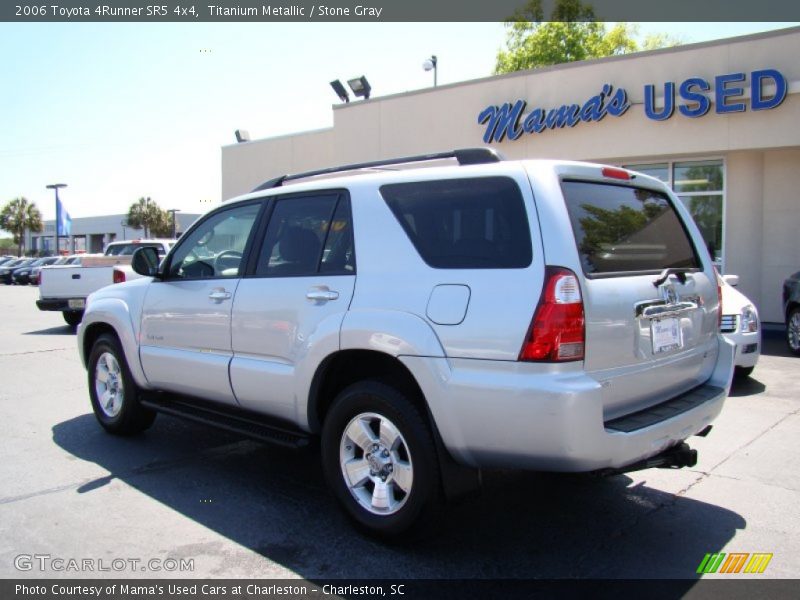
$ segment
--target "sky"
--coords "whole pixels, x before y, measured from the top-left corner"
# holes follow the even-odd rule
[[[421,66],[432,53],[438,57],[440,85],[491,76],[496,53],[505,40],[505,28],[500,23],[252,23],[157,24],[139,23],[0,23],[0,205],[20,195],[37,204],[46,220],[55,217],[54,196],[47,183],[68,183],[59,195],[71,217],[124,213],[140,196],[150,196],[163,207],[199,213],[220,202],[221,146],[235,143],[234,130],[246,129],[252,140],[333,126],[332,104],[339,103],[328,82],[366,75],[374,97],[430,87],[434,77]],[[663,32],[690,43],[797,25],[793,23],[640,23],[640,34]]]

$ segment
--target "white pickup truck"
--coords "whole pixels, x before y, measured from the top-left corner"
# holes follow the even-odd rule
[[[39,309],[45,311],[61,311],[67,324],[74,327],[82,320],[87,296],[107,285],[141,277],[130,268],[130,259],[135,250],[141,247],[155,247],[160,258],[164,257],[176,240],[168,239],[151,239],[113,242],[107,246],[103,255],[83,255],[79,264],[57,266],[42,268],[40,275],[40,298],[36,302]]]

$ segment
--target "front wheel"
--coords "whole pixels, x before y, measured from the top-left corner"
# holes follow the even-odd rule
[[[800,308],[794,307],[789,311],[787,321],[786,333],[787,345],[792,353],[800,356]]]
[[[437,457],[430,428],[418,409],[398,390],[378,382],[367,381],[351,385],[338,395],[324,422],[322,436],[322,458],[325,477],[333,492],[346,511],[359,525],[370,533],[386,537],[397,536],[410,530],[433,515],[438,504],[440,487]]]
[[[141,392],[132,377],[123,352],[116,337],[109,334],[103,334],[94,342],[88,362],[88,380],[91,402],[94,413],[101,426],[111,433],[121,435],[130,435],[138,433],[150,427],[156,417],[154,412],[142,406],[139,400]]]

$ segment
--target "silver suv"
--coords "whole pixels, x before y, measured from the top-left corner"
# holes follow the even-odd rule
[[[77,341],[87,370],[91,403],[99,423],[112,434],[134,434],[151,426],[157,411],[185,417],[284,445],[299,446],[319,437],[325,477],[344,510],[363,528],[382,535],[398,535],[431,514],[441,501],[477,486],[480,467],[613,473],[644,468],[694,466],[697,454],[684,441],[694,434],[707,434],[727,395],[733,371],[734,348],[720,336],[720,293],[711,260],[690,214],[668,188],[655,178],[613,167],[565,161],[503,161],[490,149],[468,149],[280,177],[207,213],[181,238],[160,265],[156,252],[145,248],[134,254],[133,269],[148,277],[102,289],[90,296]],[[386,166],[432,160],[435,166],[387,170]]]

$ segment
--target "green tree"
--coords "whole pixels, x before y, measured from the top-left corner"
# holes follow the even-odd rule
[[[166,210],[162,210],[156,222],[152,224],[150,229],[151,233],[154,237],[172,237],[172,218],[170,213]]]
[[[130,206],[127,218],[127,222],[130,227],[144,230],[144,237],[148,238],[151,234],[158,237],[165,237],[171,235],[171,221],[169,213],[161,208],[157,203],[149,197],[141,197]]]
[[[12,238],[0,238],[0,252],[5,253],[15,248],[15,244]]]
[[[494,73],[499,74],[569,62],[631,53],[642,50],[648,50],[681,44],[680,40],[661,34],[648,35],[640,44],[636,39],[638,27],[620,22],[609,30],[604,23],[596,21],[593,9],[577,0],[557,0],[549,21],[545,21],[541,0],[531,0],[506,21],[507,32],[505,49],[498,51]]]
[[[30,202],[25,197],[20,197],[10,201],[4,206],[0,212],[0,228],[12,234],[14,242],[18,247],[18,255],[22,256],[23,252],[25,231],[29,230],[37,233],[43,231],[43,225],[41,213],[34,203]]]

